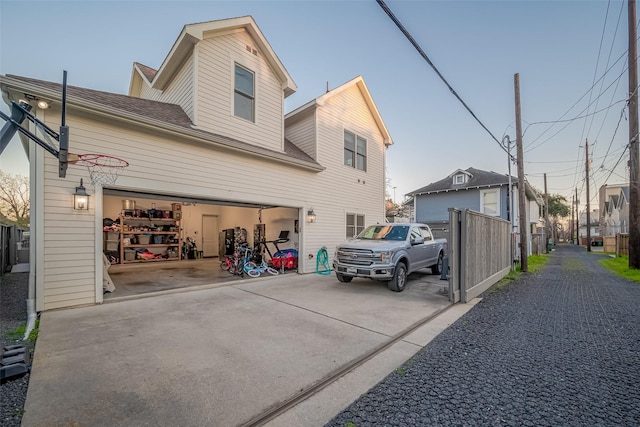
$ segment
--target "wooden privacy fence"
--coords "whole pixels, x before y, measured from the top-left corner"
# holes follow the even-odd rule
[[[449,208],[449,223],[450,227],[449,240],[449,297],[452,302],[467,302],[486,290],[509,273],[511,266],[511,252],[510,231],[511,225],[508,221],[469,210],[462,211],[455,208]]]
[[[629,237],[628,233],[621,233],[614,236],[607,236],[603,237],[603,248],[604,252],[614,253],[618,256],[628,256],[629,250]]]
[[[545,241],[543,233],[531,233],[531,251],[533,255],[539,255],[543,254],[547,252],[545,245]]]

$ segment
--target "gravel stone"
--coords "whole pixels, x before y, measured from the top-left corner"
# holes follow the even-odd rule
[[[540,272],[523,274],[521,279],[497,290],[491,290],[482,295],[482,301],[438,336],[403,366],[404,375],[392,373],[328,423],[328,427],[343,427],[350,422],[357,426],[499,426],[615,426],[640,426],[640,309],[640,284],[613,275],[597,262],[608,255],[589,253],[582,246],[557,246],[546,266]]]
[[[14,337],[10,333],[20,327],[26,325],[27,317],[26,301],[28,297],[28,279],[29,273],[6,273],[0,277],[0,339],[2,346],[18,344],[25,345],[21,337]],[[8,427],[20,426],[28,389],[29,373],[23,376],[0,384],[0,425]],[[31,355],[33,355],[33,346],[30,346]]]

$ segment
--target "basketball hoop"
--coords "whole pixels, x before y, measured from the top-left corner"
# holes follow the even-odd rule
[[[116,157],[103,154],[79,154],[77,155],[69,153],[68,162],[75,165],[87,167],[93,185],[109,185],[114,184],[122,170],[130,164],[126,161]]]

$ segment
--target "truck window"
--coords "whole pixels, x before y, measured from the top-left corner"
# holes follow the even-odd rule
[[[402,241],[406,239],[409,227],[407,226],[399,226],[379,225],[371,226],[367,228],[361,233],[357,237],[361,239],[384,240]]]
[[[417,227],[412,227],[411,230],[411,240],[413,240],[419,237],[422,237],[422,234],[419,228]]]
[[[425,241],[429,240],[433,240],[433,237],[431,232],[429,228],[425,227],[421,227],[421,231],[423,238],[424,236]]]

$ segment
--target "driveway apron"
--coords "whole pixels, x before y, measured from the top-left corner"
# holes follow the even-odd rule
[[[42,316],[22,425],[77,425],[82,426],[151,425],[228,426],[241,424],[276,404],[311,386],[333,371],[366,353],[421,319],[449,305],[437,280],[412,279],[404,293],[389,292],[385,284],[364,280],[355,280],[349,284],[338,283],[333,276],[305,275],[288,275],[240,282],[228,286],[162,295],[96,306],[46,312]]]

